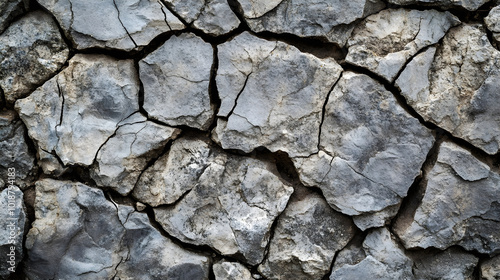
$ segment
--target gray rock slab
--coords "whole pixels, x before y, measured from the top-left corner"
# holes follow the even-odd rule
[[[484,22],[486,25],[487,29],[493,33],[493,37],[497,43],[498,42],[500,41],[500,6],[497,6],[490,10],[490,11],[487,17],[484,18]]]
[[[400,5],[418,5],[438,7],[446,9],[451,8],[457,7],[464,8],[470,11],[474,11],[489,1],[487,0],[388,0],[389,3]]]
[[[472,254],[466,252],[456,247],[452,247],[444,251],[438,252],[431,252],[417,253],[413,257],[415,263],[413,269],[416,280],[438,279],[447,280],[453,280],[457,279],[470,280],[476,279],[474,275],[474,270],[478,263],[478,258]]]
[[[3,11],[0,15],[0,34],[6,29],[14,18],[24,12],[25,5],[23,0],[0,0],[0,11]]]
[[[251,274],[250,270],[241,264],[237,262],[221,261],[213,265],[213,270],[216,280],[253,280],[252,274]]]
[[[492,258],[481,263],[480,270],[481,279],[490,280],[496,280],[500,279],[500,256],[499,256]]]

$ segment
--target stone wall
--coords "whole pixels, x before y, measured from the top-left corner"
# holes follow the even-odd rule
[[[500,6],[489,0],[199,0],[0,0],[0,277],[7,279],[179,279],[191,280],[322,279],[500,279]]]

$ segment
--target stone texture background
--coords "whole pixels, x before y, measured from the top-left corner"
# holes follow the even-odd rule
[[[160,0],[0,0],[0,279],[182,279],[186,280],[317,279],[449,279],[500,280],[500,3],[495,0]],[[7,262],[13,244],[15,261]]]

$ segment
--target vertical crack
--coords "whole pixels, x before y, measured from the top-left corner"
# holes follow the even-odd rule
[[[119,11],[118,7],[116,3],[116,0],[113,0],[113,3],[117,11],[118,15],[118,19],[120,23],[131,40],[135,46],[136,47],[138,47],[137,43],[135,41],[127,29],[124,25],[120,17],[120,9]]]
[[[322,131],[322,127],[325,119],[326,111],[326,107],[329,101],[330,96],[336,86],[341,79],[343,75],[343,73],[342,71],[340,75],[338,78],[332,86],[327,95],[324,103],[322,109],[322,114],[320,123],[319,127],[318,140],[317,146],[318,152],[320,149],[320,143]]]

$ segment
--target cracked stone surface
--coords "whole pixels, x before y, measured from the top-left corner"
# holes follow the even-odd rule
[[[213,60],[213,49],[211,45],[205,42],[198,36],[191,34],[184,34],[170,38],[158,49],[139,62],[141,80],[144,85],[144,108],[150,117],[173,126],[185,125],[203,130],[207,130],[213,120],[214,108],[210,100],[209,85]]]
[[[449,28],[459,24],[460,20],[448,12],[440,12],[433,10],[424,11],[401,9],[388,9],[380,12],[367,18],[357,26],[349,40],[347,46],[349,50],[346,59],[347,62],[367,69],[392,82],[395,78],[406,62],[420,50],[436,43],[445,35]]]
[[[17,16],[23,13],[25,8],[23,0],[0,0],[0,11],[3,11],[0,15],[0,34],[5,30],[13,19]]]
[[[488,40],[487,35],[481,26],[464,24],[451,30],[444,38],[442,44],[435,50],[431,48],[416,57],[403,72],[397,82],[408,103],[425,119],[448,131],[455,136],[463,139],[490,154],[494,154],[499,151],[500,135],[500,111],[495,102],[499,95],[497,90],[500,73],[500,52],[493,48]]]
[[[445,249],[453,245],[459,245],[469,251],[474,250],[484,254],[494,255],[500,253],[500,197],[499,193],[500,175],[490,170],[489,166],[475,158],[470,152],[450,142],[444,142],[440,147],[439,154],[435,165],[427,176],[424,198],[412,217],[404,217],[397,221],[395,229],[406,248],[426,248],[433,247],[441,249]]]
[[[296,35],[300,37],[321,37],[340,46],[344,46],[355,25],[356,21],[376,12],[384,8],[385,4],[381,1],[377,0],[354,0],[347,3],[337,0],[315,0],[306,2],[295,0],[275,0],[271,1],[259,0],[238,0],[240,5],[245,19],[251,29],[255,32],[260,32],[267,31],[275,33],[283,33]]]
[[[292,158],[301,180],[307,186],[316,186],[321,189],[329,204],[335,209],[345,214],[354,216],[354,223],[363,230],[370,227],[379,227],[396,214],[398,207],[414,180],[420,173],[420,169],[434,141],[430,131],[422,125],[399,106],[392,94],[379,83],[365,75],[351,72],[345,72],[331,93],[325,109],[325,117],[322,127],[320,141],[321,152],[307,157]]]
[[[79,183],[49,179],[36,182],[36,195],[35,212],[37,219],[28,233],[26,244],[28,258],[25,273],[31,279],[110,279],[114,277],[141,279],[184,279],[208,279],[209,265],[210,260],[206,257],[186,250],[175,244],[150,225],[146,214],[135,212],[133,207],[116,204],[106,199],[102,191]]]
[[[57,160],[56,155],[64,165],[77,165],[88,166],[92,164],[100,147],[114,134],[120,122],[139,110],[138,96],[139,88],[139,81],[132,60],[118,60],[102,55],[88,55],[78,54],[71,59],[67,68],[39,88],[28,97],[17,101],[16,108],[22,120],[27,125],[29,137],[37,144],[41,166],[47,174],[61,169]]]
[[[56,24],[52,19],[50,15],[40,11],[36,11],[28,14],[19,19],[7,28],[4,33],[0,33],[0,87],[3,91],[7,102],[12,103],[17,99],[25,97],[38,86],[47,80],[52,76],[61,68],[68,58],[69,52],[68,48],[63,40]]]
[[[484,18],[484,21],[486,25],[487,29],[493,33],[493,37],[497,43],[498,42],[500,41],[500,6],[496,6],[489,12],[488,16]]]
[[[212,138],[225,149],[237,149],[248,153],[261,146],[273,151],[283,151],[292,156],[307,156],[317,151],[319,130],[324,102],[328,94],[341,72],[341,67],[331,58],[321,59],[309,54],[301,52],[294,47],[281,42],[262,40],[246,32],[219,47],[219,67],[216,78],[221,104],[218,114],[227,118],[219,118]]]
[[[280,216],[270,244],[269,252],[263,264],[259,266],[259,271],[269,279],[321,279],[330,271],[330,267],[336,252],[345,247],[355,234],[355,226],[349,217],[334,211],[321,196],[314,194],[307,194],[302,198],[292,197],[286,209]]]
[[[205,166],[200,172],[190,166],[184,170],[199,175],[198,179],[190,179],[197,184],[179,201],[175,205],[154,208],[155,218],[167,232],[184,242],[199,245],[208,245],[223,255],[241,258],[250,265],[256,265],[263,260],[266,247],[270,237],[271,224],[284,209],[294,189],[286,185],[273,173],[277,170],[269,163],[252,158],[230,155],[213,148],[208,151],[209,155]],[[202,155],[206,153],[205,146],[197,140],[191,140],[183,146],[191,144],[190,153],[195,157],[190,165],[202,165],[201,161],[197,164],[197,155]],[[186,179],[185,175],[181,174],[181,180]]]
[[[480,274],[482,278],[480,279],[491,280],[496,280],[500,279],[500,256],[497,256],[482,263],[480,267]]]
[[[389,3],[399,5],[413,5],[430,6],[444,8],[460,7],[470,11],[474,11],[489,1],[487,0],[388,0]]]
[[[96,163],[91,170],[91,176],[98,186],[106,187],[110,187],[123,195],[127,195],[135,186],[140,175],[149,161],[153,159],[164,147],[169,141],[175,139],[181,130],[159,125],[148,120],[138,112],[122,122],[119,126],[115,133],[100,149],[96,158]]]
[[[160,1],[152,0],[63,0],[59,1],[51,0],[37,0],[37,2],[53,14],[68,37],[77,49],[98,48],[116,49],[128,51],[141,48],[149,44],[154,38],[163,33],[176,30],[181,30],[185,27]]]
[[[170,8],[187,23],[195,28],[200,30],[207,34],[218,36],[226,34],[234,30],[240,25],[240,21],[236,15],[234,14],[226,0],[206,0],[202,1],[196,0],[165,0],[166,5]]]
[[[239,263],[235,262],[221,261],[213,265],[213,269],[216,280],[253,280],[252,274],[246,267]]]
[[[413,257],[415,264],[413,270],[415,278],[417,280],[435,279],[452,280],[456,279],[471,280],[476,279],[473,274],[479,259],[472,254],[464,252],[463,250],[454,247],[444,251],[438,252],[421,253]],[[441,269],[446,266],[446,270]]]
[[[8,179],[9,168],[15,168],[15,174],[14,183],[22,189],[24,189],[33,183],[36,175],[37,175],[37,169],[35,161],[35,156],[29,148],[25,138],[26,129],[22,122],[16,117],[16,113],[13,111],[0,111],[0,177],[4,180]]]

